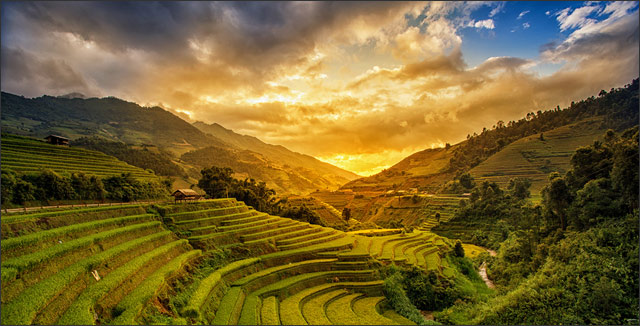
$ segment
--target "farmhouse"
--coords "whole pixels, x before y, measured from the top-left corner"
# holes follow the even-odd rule
[[[191,189],[178,189],[172,193],[176,202],[179,201],[196,200],[201,198],[201,197],[198,193]]]
[[[62,136],[54,135],[50,135],[46,137],[45,136],[46,141],[51,144],[58,145],[69,145],[69,138],[64,137]]]

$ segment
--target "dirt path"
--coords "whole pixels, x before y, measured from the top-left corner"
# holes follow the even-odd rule
[[[486,270],[486,262],[483,262],[480,267],[479,269],[479,273],[486,285],[490,288],[495,288],[495,286],[492,281],[488,278]]]
[[[157,201],[134,201],[130,202],[110,203],[98,203],[76,204],[62,205],[42,206],[26,207],[6,209],[6,208],[1,211],[7,213],[20,212],[28,212],[35,211],[43,209],[56,208],[63,208],[86,207],[113,206],[129,204],[146,204],[166,202],[168,200],[159,200]]]

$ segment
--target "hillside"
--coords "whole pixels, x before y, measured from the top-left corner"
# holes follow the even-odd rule
[[[174,176],[176,184],[187,188],[199,178],[200,169],[213,165],[229,167],[239,172],[238,177],[248,177],[267,182],[269,186],[284,194],[297,193],[306,193],[319,189],[334,189],[358,176],[352,173],[302,154],[292,152],[283,147],[266,144],[256,138],[238,135],[221,127],[225,132],[212,132],[226,140],[204,132],[173,114],[159,107],[148,108],[112,97],[91,99],[43,96],[31,99],[2,92],[2,111],[1,120],[3,132],[40,138],[52,134],[60,134],[74,140],[84,137],[98,137],[104,141],[84,141],[81,145],[96,150],[104,146],[104,151],[142,167],[156,169],[166,175]],[[195,157],[212,147],[216,147],[216,155],[207,155],[207,160],[198,160],[194,167],[193,160],[185,162],[179,159],[180,155],[195,151]],[[137,150],[136,146],[144,149],[156,147],[156,155]],[[165,152],[174,156],[159,155]],[[165,159],[166,165],[159,161]]]
[[[304,194],[319,189],[333,189],[337,188],[337,184],[321,175],[314,170],[303,167],[292,166],[280,161],[272,161],[261,154],[252,151],[246,150],[227,149],[213,146],[203,148],[188,152],[179,157],[181,161],[203,168],[209,166],[214,162],[216,165],[232,168],[235,173],[235,177],[239,179],[252,178],[260,181],[264,181],[270,187],[277,191],[278,194]]]
[[[551,172],[554,166],[559,169],[568,165],[570,156],[566,153],[573,151],[576,147],[589,144],[597,134],[608,129],[620,131],[638,124],[638,78],[624,87],[601,92],[597,98],[593,96],[576,103],[572,102],[568,108],[563,109],[557,108],[545,111],[530,112],[520,120],[505,122],[499,121],[490,129],[484,128],[480,134],[475,133],[467,135],[467,140],[446,148],[430,149],[413,154],[390,168],[373,176],[358,179],[344,185],[341,190],[380,191],[416,188],[420,191],[434,192],[438,190],[443,191],[444,184],[455,177],[478,167],[474,173],[479,176],[502,175],[501,181],[505,182],[509,176],[517,176],[520,171],[505,169],[522,163],[522,156],[530,155],[529,160],[540,167],[528,165],[531,173],[531,168]],[[563,129],[551,133],[551,138],[538,153],[528,153],[514,156],[508,153],[523,145],[517,145],[488,163],[490,167],[486,168],[478,166],[507,148],[511,144],[521,139],[533,139],[541,133],[546,133],[558,128],[578,123],[573,132]],[[580,128],[585,128],[582,135]],[[509,162],[510,158],[518,161]],[[580,124],[583,120],[586,125]],[[551,157],[550,162],[545,161]]]
[[[470,170],[470,174],[479,182],[486,181],[495,182],[502,188],[507,188],[510,179],[518,177],[531,179],[531,193],[533,201],[539,201],[542,188],[548,181],[548,175],[552,172],[566,173],[570,166],[570,159],[578,147],[591,145],[594,140],[601,139],[605,131],[601,127],[602,118],[591,118],[542,133],[542,140],[540,134],[536,134],[523,138],[508,145],[500,151]]]
[[[95,151],[64,146],[52,145],[37,139],[6,134],[2,133],[2,152],[1,161],[2,169],[8,169],[25,174],[38,173],[43,169],[50,169],[60,174],[69,176],[73,173],[78,172],[102,177],[118,175],[129,172],[134,178],[145,180],[158,180],[157,176],[153,173],[121,161],[114,157]]]
[[[339,168],[327,163],[318,160],[311,156],[294,152],[282,146],[269,144],[265,143],[259,139],[251,136],[238,134],[216,123],[210,124],[206,124],[202,122],[196,122],[192,124],[205,133],[212,135],[228,144],[240,149],[252,151],[261,154],[270,160],[276,162],[286,162],[287,165],[295,167],[303,167],[315,171],[323,177],[329,180],[333,183],[342,184],[359,177],[354,173]]]
[[[310,196],[290,196],[286,198],[288,207],[299,208],[303,206],[312,211],[319,220],[319,224],[339,229],[346,227],[347,223],[342,217],[342,213],[332,206]]]
[[[354,180],[342,186],[340,190],[365,191],[384,191],[392,189],[397,190],[408,190],[415,187],[421,191],[435,192],[441,184],[453,177],[453,174],[447,171],[449,160],[453,157],[453,153],[456,146],[448,148],[440,148],[424,150],[413,154],[387,169],[375,175]]]
[[[228,146],[220,140],[207,136],[185,121],[173,114],[159,107],[146,108],[133,103],[110,97],[106,98],[72,99],[47,96],[30,99],[2,92],[2,127],[4,132],[33,136],[40,138],[52,134],[58,134],[74,139],[84,136],[99,136],[107,139],[120,141],[131,144],[151,144],[165,148],[176,154],[180,154],[189,150],[209,145]]]
[[[393,311],[396,298],[388,295],[389,285],[382,280],[381,263],[415,268],[448,278],[462,278],[448,258],[451,242],[427,231],[372,237],[349,234],[337,230],[261,213],[234,199],[217,199],[188,204],[174,204],[147,206],[131,205],[49,211],[2,216],[2,324],[9,324],[226,324],[360,324],[405,325],[424,321],[419,315]]]

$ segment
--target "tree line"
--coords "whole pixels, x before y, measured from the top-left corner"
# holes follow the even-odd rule
[[[69,176],[61,175],[49,169],[43,169],[40,173],[30,174],[17,173],[8,169],[3,169],[1,173],[1,200],[3,206],[10,203],[20,205],[35,201],[46,202],[56,200],[102,200],[106,199],[125,202],[141,199],[164,198],[168,196],[171,189],[171,182],[168,178],[159,182],[137,180],[128,173],[106,177],[100,177],[93,175],[87,175],[81,172],[73,173]]]

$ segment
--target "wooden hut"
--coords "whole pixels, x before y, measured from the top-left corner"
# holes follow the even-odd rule
[[[69,145],[69,143],[70,139],[62,136],[54,135],[50,135],[46,137],[45,136],[46,141],[51,144],[58,145]]]
[[[172,196],[174,196],[175,202],[182,201],[197,200],[201,198],[202,197],[198,193],[191,189],[178,189],[172,193]]]

